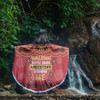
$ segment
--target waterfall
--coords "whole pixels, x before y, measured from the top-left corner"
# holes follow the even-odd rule
[[[69,63],[67,75],[69,76],[67,76],[68,80],[68,90],[74,90],[78,93],[84,94],[89,93],[94,90],[96,91],[100,91],[94,87],[91,81],[87,76],[84,71],[83,71],[81,67],[77,61],[77,59],[76,61],[77,55],[73,55],[71,56],[70,57],[70,62],[72,62],[74,66],[74,67],[70,64]]]
[[[95,37],[99,37],[100,39],[100,29],[96,28],[96,24],[99,22],[97,20],[92,26],[92,30],[93,34]]]

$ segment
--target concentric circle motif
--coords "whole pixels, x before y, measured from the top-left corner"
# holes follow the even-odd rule
[[[56,58],[52,58],[51,62],[52,64],[56,64],[57,63],[57,59]]]
[[[54,75],[54,74],[51,70],[49,73],[50,78],[51,77],[55,76]]]
[[[31,71],[30,70],[27,74],[28,77],[31,77],[32,75]]]
[[[27,64],[30,64],[31,62],[31,58],[27,58],[26,61]]]

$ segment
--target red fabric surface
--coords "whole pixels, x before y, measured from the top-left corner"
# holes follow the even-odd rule
[[[64,47],[52,44],[40,45],[32,44],[28,44],[30,45],[24,45],[16,46],[15,51],[15,57],[13,67],[13,73],[14,77],[18,84],[22,86],[24,88],[30,91],[40,93],[40,92],[44,92],[49,90],[55,87],[60,85],[64,80],[67,72],[68,64],[68,58],[69,52],[67,47]]]

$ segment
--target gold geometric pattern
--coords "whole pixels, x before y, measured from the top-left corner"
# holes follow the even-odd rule
[[[27,74],[28,77],[31,77],[32,75],[31,71],[30,70]]]
[[[21,56],[27,56],[28,57],[35,54],[40,55],[40,54],[47,55],[49,54],[54,56],[57,57],[61,56],[59,57],[63,56],[68,55],[68,48],[66,47],[64,47],[52,44],[47,44],[42,47],[38,46],[40,45],[31,44],[30,45],[26,45],[16,46],[16,55]],[[40,50],[35,49],[37,46],[42,49],[43,48],[47,47],[48,49],[42,51]],[[24,52],[24,49],[28,51],[30,52]],[[19,48],[21,48],[21,50],[19,53]],[[31,48],[34,47],[33,49]]]

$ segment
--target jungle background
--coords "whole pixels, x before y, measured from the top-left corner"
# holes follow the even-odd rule
[[[94,85],[98,88],[100,88],[100,39],[98,36],[94,36],[92,29],[92,25],[97,21],[98,21],[97,27],[99,31],[98,31],[100,35],[100,0],[0,0],[0,88],[4,87],[6,85],[11,84],[11,80],[12,74],[11,75],[12,70],[14,55],[14,47],[18,45],[27,44],[33,43],[34,39],[36,38],[39,33],[40,28],[41,29],[46,29],[50,42],[59,45],[69,47],[70,51],[70,55],[77,54],[79,54],[82,59],[83,59],[84,63],[81,64],[85,65],[84,69],[88,76],[92,81]],[[2,88],[0,91],[3,91]]]

